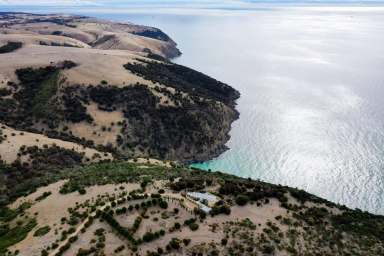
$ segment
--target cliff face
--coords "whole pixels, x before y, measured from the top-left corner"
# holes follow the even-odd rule
[[[180,54],[175,43],[165,34],[157,29],[129,24],[119,24],[74,16],[33,16],[21,14],[9,14],[3,17],[3,34],[0,34],[0,40],[9,51],[1,55],[8,57],[9,63],[0,63],[0,122],[16,129],[41,134],[53,138],[74,143],[114,154],[115,158],[151,157],[185,162],[208,160],[224,151],[231,124],[238,116],[235,106],[235,100],[239,97],[239,93],[229,86],[201,73],[186,67],[169,62],[167,57]],[[121,42],[131,42],[139,40],[145,48],[126,48]],[[19,48],[12,49],[7,45],[15,43],[16,38]],[[63,47],[64,44],[76,45],[76,47]]]

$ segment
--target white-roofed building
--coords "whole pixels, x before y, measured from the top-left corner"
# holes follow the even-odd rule
[[[205,192],[187,192],[186,197],[191,200],[192,200],[199,205],[199,208],[205,212],[208,213],[211,211],[211,206],[212,208],[215,204],[217,202],[221,199],[211,193]]]

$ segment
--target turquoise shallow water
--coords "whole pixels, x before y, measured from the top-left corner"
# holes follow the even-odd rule
[[[91,8],[69,8],[60,10],[122,21],[127,21],[159,27],[175,39],[184,55],[174,61],[192,67],[230,84],[241,92],[242,96],[237,103],[241,118],[233,124],[230,141],[226,144],[231,149],[212,161],[193,165],[200,168],[218,170],[238,175],[301,188],[336,202],[378,213],[384,214],[384,103],[384,9],[380,7],[323,7],[294,8],[272,7],[247,10],[173,8],[123,8],[119,9]]]

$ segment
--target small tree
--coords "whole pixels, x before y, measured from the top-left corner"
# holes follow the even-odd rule
[[[79,194],[83,195],[86,194],[86,190],[83,188],[81,188],[78,190]]]
[[[177,250],[180,249],[180,240],[176,238],[172,238],[170,242],[169,241],[169,246],[173,249]]]
[[[174,225],[174,229],[180,229],[181,227],[180,223],[176,222]]]
[[[159,204],[160,208],[165,209],[169,208],[168,207],[168,203],[166,201],[162,200],[158,202],[160,203]]]
[[[196,223],[194,222],[190,224],[189,223],[189,227],[192,231],[196,231],[199,227],[200,226]]]
[[[243,206],[247,204],[249,200],[249,198],[245,195],[238,195],[235,200],[236,204],[240,205],[238,206]]]

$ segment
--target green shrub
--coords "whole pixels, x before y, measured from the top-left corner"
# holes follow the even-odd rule
[[[116,253],[118,253],[124,250],[126,248],[124,247],[126,246],[122,245],[118,247],[113,251]]]
[[[196,223],[194,222],[190,224],[189,223],[189,227],[192,231],[196,231],[199,227],[200,226]]]
[[[156,239],[157,237],[151,232],[146,232],[143,236],[142,240],[145,242],[150,242]]]
[[[173,249],[177,250],[180,249],[180,245],[181,241],[180,240],[176,238],[172,238],[168,245]]]
[[[47,191],[45,192],[41,195],[36,198],[35,201],[41,201],[46,198],[52,194],[52,193],[53,192]]]
[[[34,232],[34,236],[36,237],[40,237],[45,235],[52,229],[48,226],[43,226],[45,227],[42,227],[38,229]]]
[[[184,238],[183,241],[184,245],[187,246],[190,244],[191,240],[191,239]]]
[[[180,229],[181,227],[181,226],[179,222],[175,222],[175,225],[173,227],[176,229]]]
[[[166,201],[162,200],[160,200],[159,203],[159,207],[163,209],[167,209],[168,207],[168,203]]]
[[[73,243],[78,240],[78,236],[73,236],[71,237],[70,237],[68,241],[71,243]]]
[[[238,195],[235,200],[236,204],[240,205],[238,206],[243,206],[247,204],[249,200],[249,198],[245,195]]]

